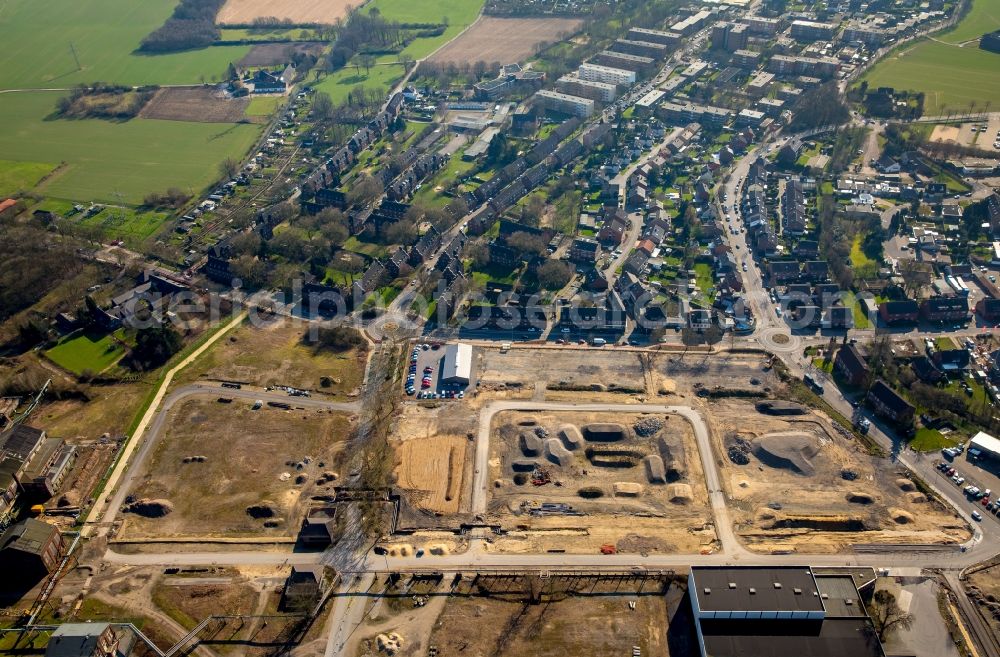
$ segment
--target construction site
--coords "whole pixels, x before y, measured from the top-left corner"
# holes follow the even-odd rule
[[[730,399],[713,401],[704,416],[712,428],[713,445],[735,532],[748,549],[764,553],[789,550],[813,553],[838,553],[859,544],[886,543],[959,544],[972,536],[967,525],[906,472],[887,458],[871,455],[848,432],[820,412],[789,403],[777,403],[767,407],[743,400]]]
[[[365,621],[344,653],[350,657],[373,657],[386,654],[487,657],[539,656],[555,657],[569,654],[590,657],[622,654],[661,655],[684,655],[697,648],[688,604],[684,603],[684,582],[669,573],[646,573],[634,575],[563,575],[535,576],[511,573],[450,575],[433,574],[396,577],[375,583],[381,595],[374,596],[365,611]]]
[[[386,542],[391,554],[462,552],[468,545],[463,527],[487,525],[494,531],[484,550],[511,553],[713,553],[721,548],[717,515],[710,504],[704,468],[711,462],[725,498],[727,528],[746,549],[762,553],[782,552],[835,553],[866,546],[913,544],[956,547],[971,536],[968,526],[917,479],[885,456],[873,455],[855,433],[818,410],[776,400],[792,394],[771,368],[770,357],[753,352],[707,356],[701,353],[651,353],[620,349],[588,349],[583,359],[579,349],[541,348],[476,348],[473,359],[478,385],[465,400],[405,404],[394,433],[395,483],[402,495],[395,535]],[[650,403],[657,409],[687,409],[706,426],[704,443],[696,439],[689,418],[663,410],[645,410]]]
[[[148,458],[131,483],[119,520],[118,540],[194,536],[252,536],[295,537],[309,499],[316,495],[332,495],[339,479],[338,460],[352,423],[350,414],[311,408],[280,408],[247,400],[198,396],[181,401],[167,413],[162,435],[156,437]]]
[[[580,412],[535,413],[525,412],[502,412],[494,416],[490,440],[488,521],[498,523],[506,532],[495,542],[498,549],[515,552],[560,549],[571,551],[689,552],[712,548],[715,538],[702,469],[690,424],[684,418],[660,414]]]

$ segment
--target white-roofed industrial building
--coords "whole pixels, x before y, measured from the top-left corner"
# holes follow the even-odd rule
[[[441,373],[441,382],[447,384],[468,385],[471,380],[472,358],[472,346],[464,343],[449,344],[445,349],[444,362]]]
[[[978,432],[970,441],[968,447],[970,455],[976,456],[977,454],[972,450],[978,450],[978,456],[989,458],[996,460],[1000,460],[1000,440],[984,432]]]

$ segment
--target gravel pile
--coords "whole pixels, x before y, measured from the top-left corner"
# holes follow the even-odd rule
[[[859,474],[854,471],[849,469],[843,469],[841,472],[841,476],[844,480],[853,481],[857,479]]]
[[[633,428],[637,436],[642,437],[649,437],[654,435],[661,430],[664,424],[663,419],[653,416],[643,418],[634,424]]]

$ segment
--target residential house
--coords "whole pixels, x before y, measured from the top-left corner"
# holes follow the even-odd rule
[[[808,280],[814,283],[820,283],[829,280],[829,267],[827,261],[823,260],[806,261],[803,266],[803,274]]]
[[[601,250],[600,244],[595,240],[587,238],[575,238],[571,246],[569,252],[569,259],[573,262],[580,264],[592,264],[596,263],[600,256]]]
[[[916,409],[908,402],[893,390],[890,386],[880,379],[872,386],[867,396],[867,400],[871,405],[876,414],[881,417],[902,425],[907,425],[912,422]]]
[[[770,261],[767,266],[769,279],[772,285],[797,280],[800,275],[800,264],[796,261]]]
[[[940,382],[945,378],[943,373],[935,366],[931,359],[925,356],[921,356],[913,360],[910,364],[911,368],[916,376],[921,380],[929,384],[935,385]]]
[[[649,261],[650,257],[646,251],[640,249],[636,249],[631,252],[623,266],[623,271],[627,272],[636,276],[640,276],[644,273]]]
[[[848,383],[853,386],[860,386],[865,384],[870,374],[870,369],[864,357],[858,348],[853,344],[849,344],[838,349],[834,364],[835,371]]]
[[[976,311],[986,322],[995,322],[1000,320],[1000,299],[984,297],[977,302],[976,307]]]
[[[970,315],[968,299],[962,296],[940,296],[926,299],[920,305],[920,315],[923,320],[931,322],[968,322]]]
[[[969,368],[971,361],[971,355],[969,351],[965,349],[946,349],[934,351],[931,355],[931,360],[935,367],[947,376],[959,376],[965,373]]]
[[[920,316],[920,306],[916,301],[909,299],[882,302],[879,306],[879,314],[885,324],[913,323],[917,322]]]
[[[628,229],[628,220],[616,212],[613,216],[606,220],[598,234],[598,240],[603,244],[614,246],[620,245]]]

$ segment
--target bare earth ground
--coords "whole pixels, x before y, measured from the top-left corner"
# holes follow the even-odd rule
[[[459,37],[437,51],[429,61],[434,64],[449,63],[459,64],[477,61],[506,64],[524,61],[536,53],[540,44],[550,44],[577,31],[582,24],[582,20],[561,18],[513,18],[481,17],[475,24]]]
[[[363,3],[346,0],[287,0],[277,3],[272,0],[228,0],[217,15],[216,22],[221,25],[238,25],[251,23],[254,19],[272,17],[289,20],[294,24],[302,24],[315,23],[332,24],[338,19],[345,17],[349,8],[353,6],[359,6]]]
[[[323,49],[324,45],[320,43],[272,43],[268,44],[260,44],[252,46],[249,52],[238,62],[241,67],[263,67],[285,65],[291,61],[294,53],[299,52],[319,55]]]
[[[979,589],[981,596],[977,601],[983,616],[987,619],[994,633],[1000,637],[1000,566],[996,565],[973,573],[968,576],[968,584]]]
[[[524,389],[533,392],[536,384],[544,384],[551,390],[559,387],[592,388],[596,391],[607,389],[611,382],[622,388],[643,390],[645,386],[642,364],[638,353],[598,349],[585,350],[573,349],[511,349],[506,355],[495,349],[480,349],[476,351],[478,357],[477,372],[481,392],[488,393],[507,389],[514,398]]]
[[[667,610],[663,595],[610,595],[606,596],[574,597],[555,602],[532,605],[519,601],[510,602],[479,597],[450,599],[438,620],[430,639],[430,645],[436,645],[442,657],[454,656],[485,657],[490,656],[531,657],[572,655],[582,657],[599,657],[631,654],[632,646],[639,646],[642,655],[666,655]],[[629,600],[636,603],[635,611],[629,611]]]
[[[855,543],[952,543],[966,540],[970,535],[966,525],[935,500],[926,498],[889,460],[872,457],[862,451],[859,445],[836,432],[826,417],[815,411],[803,416],[775,417],[758,413],[750,402],[728,400],[709,403],[705,416],[713,431],[713,443],[735,530],[749,548],[764,552],[792,549],[816,553],[840,552]],[[813,470],[808,474],[749,446],[768,434],[780,445],[788,445],[804,434],[806,442],[819,448],[803,467]],[[730,458],[730,447],[742,446],[748,462],[740,466]],[[844,478],[847,470],[855,477],[852,481]]]
[[[562,548],[568,552],[595,552],[603,545],[612,544],[622,551],[642,553],[669,552],[696,552],[710,547],[716,541],[701,464],[690,425],[683,418],[660,415],[609,413],[537,413],[505,412],[495,416],[489,460],[491,489],[488,513],[510,532],[494,541],[493,550],[516,552]],[[560,466],[543,450],[532,456],[523,446],[522,433],[541,433],[558,441],[560,427],[569,424],[581,428],[591,423],[619,423],[630,428],[637,422],[651,418],[664,424],[654,435],[643,437],[636,435],[618,442],[594,442],[585,439],[580,447],[568,453]],[[661,456],[668,469],[663,482],[653,482],[644,459],[649,455]],[[565,513],[537,515],[540,503],[563,503],[582,516]],[[535,463],[535,473],[545,473],[550,482],[535,486],[532,472],[519,463]]]
[[[416,438],[403,443],[399,451],[400,463],[396,470],[398,485],[413,492],[416,504],[419,508],[446,513],[458,513],[463,486],[463,474],[466,456],[470,442],[465,436],[443,435],[429,438]]]
[[[234,123],[241,120],[250,101],[250,97],[236,98],[229,98],[212,87],[197,87],[195,88],[163,88],[157,91],[139,114],[139,118],[184,121]]]
[[[178,385],[204,379],[237,381],[248,384],[263,386],[281,385],[317,391],[336,396],[355,396],[363,378],[367,354],[366,349],[354,349],[342,352],[319,350],[301,340],[307,329],[306,323],[278,319],[257,328],[246,323],[228,336],[221,340],[193,364],[183,370],[175,379]],[[330,387],[322,388],[321,379],[324,375],[333,379]]]
[[[435,408],[407,404],[392,435],[396,454],[395,481],[403,491],[411,505],[417,509],[438,513],[455,514],[467,509],[469,503],[465,495],[471,475],[473,442],[467,436],[476,430],[476,413],[467,406],[459,403],[443,403]]]
[[[254,412],[244,400],[222,405],[214,400],[189,399],[172,408],[166,424],[167,429],[148,460],[143,477],[132,493],[136,498],[167,500],[174,508],[166,517],[150,518],[126,512],[119,537],[223,535],[228,536],[288,536],[296,534],[309,495],[331,491],[332,482],[318,482],[323,472],[332,471],[351,424],[347,414],[310,410],[285,411],[266,407]],[[263,504],[271,508],[276,527],[264,527],[265,519],[253,519],[247,512],[248,506]],[[205,462],[183,462],[185,457],[206,456]],[[310,462],[298,468],[308,456]]]

